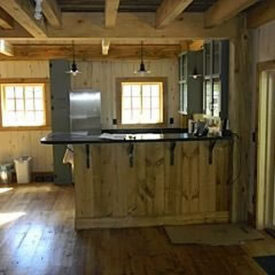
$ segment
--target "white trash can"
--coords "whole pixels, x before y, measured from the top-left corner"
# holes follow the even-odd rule
[[[17,183],[21,184],[24,183],[30,183],[31,181],[31,164],[32,158],[28,156],[24,156],[14,160],[15,165],[15,169],[16,173]]]

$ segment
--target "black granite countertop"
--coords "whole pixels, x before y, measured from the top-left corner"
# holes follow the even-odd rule
[[[47,136],[42,138],[41,141],[42,144],[48,144],[52,145],[57,144],[94,144],[103,143],[126,143],[149,142],[174,142],[179,141],[183,142],[188,141],[194,141],[217,140],[229,140],[233,137],[229,136],[224,137],[218,136],[207,136],[197,137],[193,135],[186,133],[179,132],[181,133],[153,133],[131,134],[105,134],[104,138],[98,135],[90,135],[82,133],[52,133]]]

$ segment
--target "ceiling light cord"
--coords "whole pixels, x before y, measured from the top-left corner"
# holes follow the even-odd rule
[[[140,63],[139,70],[138,70],[133,73],[143,76],[150,73],[150,72],[148,69],[147,71],[144,63],[144,56],[143,41],[141,41],[140,56]]]
[[[82,73],[78,70],[78,66],[76,62],[75,48],[75,44],[73,39],[72,42],[72,64],[70,66],[70,70],[65,73],[68,73],[74,76],[75,76],[80,73]]]
[[[143,41],[141,41],[141,63],[144,63],[143,55],[144,57],[143,48]]]
[[[73,63],[75,63],[75,47],[74,40],[72,40],[72,47],[73,59]]]

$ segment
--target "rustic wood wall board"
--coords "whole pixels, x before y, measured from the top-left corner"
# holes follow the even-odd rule
[[[177,142],[174,153],[174,165],[171,166],[170,143],[159,142],[134,144],[133,156],[133,166],[131,166],[129,156],[129,144],[114,144],[90,145],[91,167],[86,169],[85,154],[86,156],[85,146],[75,146],[75,169],[76,173],[75,177],[76,199],[77,210],[76,215],[76,225],[82,227],[86,222],[92,227],[96,225],[103,226],[119,226],[117,221],[121,220],[121,226],[136,226],[141,221],[141,225],[153,225],[155,220],[157,226],[162,218],[170,223],[192,223],[192,218],[186,217],[195,217],[194,223],[208,221],[220,221],[220,216],[223,221],[228,221],[230,206],[227,202],[231,200],[231,186],[232,168],[230,164],[232,143],[225,141],[218,142],[213,152],[214,158],[213,164],[209,164],[209,142]]]
[[[72,77],[72,89],[80,89],[91,88],[101,90],[102,106],[102,128],[115,128],[118,126],[113,124],[112,120],[117,118],[116,78],[131,78],[136,77],[135,71],[139,66],[139,61],[130,61],[132,60],[120,61],[112,61],[78,62],[79,68],[82,73],[76,77]],[[150,77],[155,78],[167,78],[167,100],[166,104],[167,108],[167,119],[165,127],[169,127],[169,118],[174,117],[174,123],[171,127],[180,127],[180,116],[178,112],[179,107],[179,96],[177,80],[178,72],[178,62],[176,58],[172,59],[156,60],[150,60],[145,62],[151,71]]]
[[[33,157],[33,171],[38,172],[48,172],[53,170],[52,148],[49,146],[44,146],[40,144],[39,139],[48,134],[50,130],[33,130],[17,131],[16,129],[11,131],[0,131],[0,138],[1,142],[0,151],[0,162],[12,161],[15,158],[24,155],[29,155]],[[0,81],[13,81],[22,79],[23,83],[27,79],[36,80],[40,81],[41,80],[49,79],[49,66],[47,61],[18,61],[16,62],[0,62]],[[48,92],[47,98],[49,101],[49,90]]]

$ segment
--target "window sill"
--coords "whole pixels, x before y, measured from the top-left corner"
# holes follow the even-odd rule
[[[19,126],[11,127],[4,127],[0,126],[0,132],[3,131],[3,132],[12,131],[44,131],[51,130],[51,127],[49,126],[32,126],[34,127],[27,126],[29,127],[25,126],[21,126],[17,127]]]

